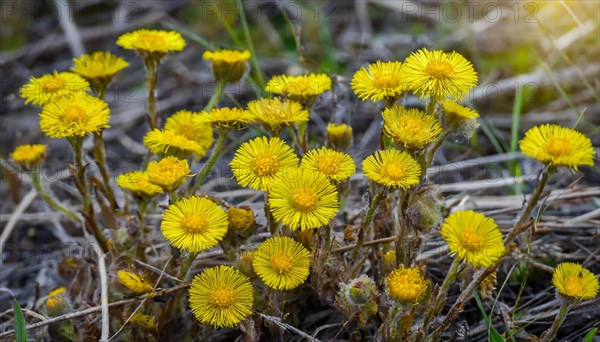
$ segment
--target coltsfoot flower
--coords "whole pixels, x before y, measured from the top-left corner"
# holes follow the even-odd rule
[[[435,116],[423,112],[414,108],[406,108],[402,106],[394,106],[383,110],[382,115],[384,120],[383,131],[398,145],[408,149],[420,150],[426,148],[430,143],[434,142],[443,130]]]
[[[373,101],[386,100],[390,102],[394,102],[404,95],[407,90],[407,83],[403,76],[402,69],[402,63],[393,61],[387,62],[378,61],[358,70],[354,75],[351,82],[351,86],[354,91],[361,100],[371,100]]]
[[[575,130],[551,124],[546,124],[529,129],[525,134],[525,137],[519,142],[521,150],[525,155],[538,160],[549,166],[565,166],[577,170],[579,166],[593,166],[594,150],[590,138]]]
[[[138,311],[131,317],[130,321],[131,323],[144,328],[146,329],[150,329],[151,330],[156,329],[156,322],[154,318],[154,317],[147,315],[143,314]]]
[[[146,172],[151,183],[160,186],[165,191],[169,192],[175,190],[185,182],[186,177],[190,176],[190,171],[188,163],[186,160],[182,160],[172,156],[163,158],[159,161],[152,161],[148,166]]]
[[[185,136],[170,130],[164,130],[154,129],[146,134],[143,140],[144,144],[148,149],[152,153],[163,156],[174,156],[183,159],[191,155],[198,159],[203,157],[207,153],[207,148],[206,144],[202,145],[198,141],[190,140]]]
[[[130,64],[120,57],[104,51],[97,51],[91,54],[85,54],[77,58],[72,59],[74,64],[71,70],[85,79],[93,85],[100,85],[105,87],[119,71],[127,67]]]
[[[328,224],[335,216],[339,210],[338,195],[337,188],[323,175],[307,169],[295,169],[291,168],[283,172],[274,180],[272,185],[269,190],[269,206],[275,220],[284,224],[293,230],[302,230],[318,228]]]
[[[24,168],[29,168],[37,164],[44,159],[47,152],[47,146],[42,144],[23,145],[17,146],[10,156],[13,161],[20,165]]]
[[[136,273],[124,270],[119,270],[117,274],[117,279],[120,284],[137,294],[147,293],[153,291],[154,287],[145,279],[137,274]]]
[[[126,33],[120,36],[117,40],[116,44],[126,49],[135,50],[142,56],[152,56],[160,59],[160,58],[166,54],[181,51],[186,46],[186,42],[178,32],[161,30],[140,29],[135,31]]]
[[[166,121],[164,126],[164,130],[173,132],[197,143],[199,146],[198,152],[204,151],[201,155],[205,154],[211,146],[214,140],[212,126],[204,121],[199,113],[195,113],[187,110],[181,110],[170,116]]]
[[[252,313],[253,297],[253,290],[251,282],[247,276],[229,266],[220,265],[205,270],[194,278],[191,284],[189,292],[189,304],[191,309],[196,317],[201,323],[213,325],[218,328],[233,327],[237,325]]]
[[[472,109],[461,105],[453,101],[446,100],[441,103],[443,110],[442,112],[444,116],[446,116],[449,120],[457,122],[462,122],[467,121],[474,120],[480,117],[478,113]]]
[[[434,97],[441,101],[449,96],[458,99],[463,98],[466,93],[477,84],[478,79],[471,63],[457,52],[446,53],[440,50],[430,51],[426,49],[422,49],[412,53],[405,61],[402,68],[402,72],[408,85],[409,90],[413,91],[416,95],[428,97]]]
[[[352,145],[353,139],[353,130],[351,126],[344,124],[329,123],[326,128],[327,134],[327,140],[330,146],[337,149],[342,150],[346,150]]]
[[[422,269],[417,267],[411,268],[407,268],[402,266],[394,270],[386,277],[386,287],[388,296],[392,299],[404,304],[412,305],[417,303],[422,299],[426,292],[429,283],[424,278]]]
[[[259,123],[269,131],[276,134],[283,129],[289,126],[308,122],[309,118],[309,113],[300,103],[289,100],[282,100],[278,98],[273,98],[271,99],[260,99],[252,101],[248,103],[248,109],[252,116],[253,120]]]
[[[301,102],[299,103],[311,104],[315,101],[317,96],[331,89],[332,85],[331,79],[325,74],[312,74],[294,76],[282,75],[275,76],[269,80],[266,86],[266,90],[271,93],[280,94],[291,100]]]
[[[209,113],[205,112],[200,112],[201,118],[201,122],[209,124],[217,128],[239,128],[246,125],[252,121],[253,119],[252,115],[246,110],[239,108],[230,108],[225,107],[219,108],[212,109]]]
[[[573,298],[579,300],[589,300],[595,298],[598,293],[600,287],[599,282],[597,277],[587,269],[582,267],[580,264],[566,262],[557,265],[553,273],[552,281],[559,294],[568,298]]]
[[[40,128],[48,137],[55,138],[81,137],[88,134],[100,132],[102,130],[109,127],[110,113],[107,103],[100,99],[87,95],[81,95],[71,98],[65,97],[61,98],[54,102],[46,104],[43,108],[40,114]]]
[[[229,207],[228,212],[229,228],[239,231],[246,231],[254,227],[255,227],[255,223],[254,214],[252,210],[248,207],[242,207],[238,208],[234,207]]]
[[[324,175],[334,182],[339,182],[347,179],[354,174],[356,170],[354,162],[351,156],[345,153],[334,150],[324,147],[308,151],[302,158],[300,167],[309,169]]]
[[[48,293],[48,297],[45,302],[46,310],[49,316],[54,317],[67,313],[70,309],[70,302],[67,296],[67,291],[66,287],[60,287],[53,290]]]
[[[176,202],[170,205],[164,213],[162,218],[161,229],[164,237],[174,246],[182,250],[192,253],[197,253],[216,246],[226,235],[228,228],[228,217],[226,212],[211,200],[199,197],[187,197]]]
[[[55,72],[49,74],[45,74],[38,78],[32,77],[29,82],[21,88],[20,93],[21,97],[24,98],[26,103],[31,103],[42,106],[51,103],[55,102],[61,98],[82,95],[90,89],[90,85],[85,79],[74,73],[68,72]]]
[[[380,184],[389,188],[394,188],[409,189],[416,185],[420,182],[421,170],[420,166],[408,153],[399,151],[394,149],[377,151],[372,155],[364,159],[362,165],[365,176],[373,182]]]
[[[472,264],[476,267],[489,267],[503,255],[505,250],[502,234],[500,230],[493,219],[485,217],[483,214],[469,210],[464,210],[455,212],[448,216],[444,222],[441,229],[441,236],[448,245],[451,253],[455,253],[459,259],[464,260]]]
[[[270,188],[276,176],[289,168],[297,168],[299,163],[299,159],[291,147],[279,138],[274,138],[258,137],[240,145],[230,163],[233,174],[239,184],[248,187],[252,189],[266,191]]]
[[[160,186],[150,183],[147,173],[144,171],[133,171],[118,176],[116,182],[117,185],[124,189],[128,190],[134,194],[140,196],[154,196],[160,194],[164,192]]]
[[[300,243],[289,237],[280,236],[270,238],[261,243],[255,252],[253,258],[253,267],[256,273],[263,282],[270,287],[280,290],[287,290],[295,288],[304,282],[308,276],[309,272],[310,258],[310,252]]]
[[[223,80],[231,83],[235,83],[239,81],[249,69],[248,61],[251,57],[250,51],[245,50],[241,51],[233,50],[219,50],[215,51],[204,51],[202,58],[211,62],[212,70],[216,80]]]

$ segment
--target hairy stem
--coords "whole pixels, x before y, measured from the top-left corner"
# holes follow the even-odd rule
[[[84,222],[77,215],[60,204],[51,196],[44,189],[41,184],[37,170],[33,172],[32,177],[33,186],[38,192],[46,202],[49,205],[53,208],[58,210],[71,218],[75,221],[80,223]]]
[[[151,130],[152,130],[158,127],[158,116],[156,108],[156,87],[158,79],[158,71],[160,62],[157,58],[149,57],[145,57],[144,60],[146,71],[146,81],[148,92],[148,97],[147,101],[148,107],[147,119]]]
[[[564,322],[570,309],[569,303],[565,300],[563,300],[558,314],[555,319],[551,327],[542,334],[540,341],[545,342],[553,341],[557,334],[559,329]]]
[[[370,226],[373,219],[374,214],[379,204],[384,197],[386,192],[385,189],[380,189],[375,195],[372,200],[369,208],[361,226],[358,233],[357,243],[352,254],[352,260],[355,260],[364,242],[366,231]]]
[[[203,183],[206,179],[210,173],[220,156],[226,141],[228,132],[227,130],[221,129],[219,132],[219,136],[211,155],[208,160],[198,174],[194,178],[190,184],[189,191],[190,195],[193,195]]]

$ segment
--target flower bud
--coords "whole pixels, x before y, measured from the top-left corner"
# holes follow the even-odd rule
[[[66,313],[70,311],[70,302],[67,296],[67,289],[64,287],[60,287],[49,292],[48,297],[45,303],[47,312],[49,316],[54,317],[59,316]]]
[[[245,231],[255,227],[254,213],[249,207],[245,206],[239,208],[233,207],[229,207],[228,212],[229,228],[233,230],[241,231]]]
[[[351,126],[344,124],[339,124],[329,123],[327,127],[327,140],[329,145],[334,148],[340,150],[347,150],[352,145],[353,137],[353,130]]]
[[[212,69],[214,76],[217,81],[226,81],[230,83],[235,83],[239,81],[249,69],[248,59],[251,57],[251,53],[246,50],[242,51],[232,50],[221,50],[212,52],[208,51],[204,52],[203,58],[211,62]]]

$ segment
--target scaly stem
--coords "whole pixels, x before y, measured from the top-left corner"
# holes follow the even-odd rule
[[[567,301],[563,299],[559,312],[554,321],[551,327],[542,334],[540,341],[543,342],[548,342],[554,340],[559,329],[563,324],[570,309],[570,305]]]
[[[94,148],[93,150],[94,158],[99,168],[103,181],[104,185],[106,189],[107,196],[113,210],[117,210],[118,206],[114,192],[112,187],[110,183],[110,175],[107,168],[106,163],[106,157],[105,144],[103,139],[102,132],[94,133]]]
[[[215,91],[211,97],[209,101],[202,111],[206,112],[210,112],[213,108],[215,108],[221,99],[227,83],[226,79],[222,80],[219,80],[216,85]]]
[[[80,184],[80,191],[83,198],[83,205],[84,213],[89,214],[90,212],[91,203],[87,187],[87,180],[85,176],[85,166],[83,160],[82,137],[69,138],[69,139],[75,154],[75,164],[76,168],[77,178]]]
[[[378,206],[381,201],[385,196],[385,189],[380,189],[373,198],[364,220],[359,230],[358,235],[357,241],[356,245],[352,254],[352,260],[355,260],[364,242],[365,236],[367,230],[370,226],[375,212]]]
[[[428,151],[427,156],[425,160],[425,165],[427,166],[431,166],[435,153],[443,143],[450,133],[450,131],[448,130],[444,130],[439,136],[435,143],[431,145]],[[423,170],[424,174],[426,170]]]
[[[38,192],[46,202],[47,204],[63,213],[71,218],[77,222],[82,223],[82,220],[74,213],[61,205],[44,190],[40,182],[39,175],[36,169],[32,175],[33,186]]]
[[[188,279],[189,274],[189,270],[192,264],[198,255],[198,253],[189,253],[189,255],[183,259],[180,269],[179,274],[178,272],[177,278],[182,280],[185,281]]]
[[[148,97],[147,101],[148,107],[147,119],[151,130],[152,130],[158,127],[158,115],[156,109],[156,88],[158,77],[158,69],[160,64],[160,60],[154,57],[149,56],[144,58],[144,60],[146,71],[146,81],[148,92]]]
[[[431,97],[429,102],[426,108],[426,114],[433,115],[435,115],[435,109],[438,102],[438,101],[437,97]]]
[[[407,247],[405,243],[405,238],[408,234],[408,227],[407,220],[405,214],[408,203],[408,193],[404,191],[400,190],[399,192],[398,215],[399,220],[398,231],[396,237],[395,243],[396,251],[396,267],[400,266],[400,264],[406,264],[407,258],[406,251]]]
[[[199,173],[195,176],[194,180],[190,183],[190,187],[188,189],[191,195],[193,195],[206,179],[219,158],[221,154],[223,148],[228,134],[228,130],[220,129],[219,132],[219,136],[215,146],[210,157]]]

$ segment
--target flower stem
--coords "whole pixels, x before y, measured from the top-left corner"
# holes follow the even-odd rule
[[[77,222],[82,223],[82,220],[76,214],[64,207],[60,204],[51,196],[44,190],[40,182],[39,175],[37,170],[33,172],[32,177],[33,185],[34,187],[46,202],[47,204],[63,213],[71,218]]]
[[[228,131],[224,129],[219,129],[219,136],[215,146],[210,157],[204,166],[199,173],[195,176],[194,180],[190,183],[190,187],[188,189],[191,195],[193,195],[206,179],[219,158],[221,154],[223,148],[228,134]]]
[[[542,342],[548,342],[554,340],[559,329],[563,324],[570,309],[570,305],[567,301],[563,299],[559,312],[554,321],[551,327],[542,334],[540,340]]]
[[[425,165],[427,166],[431,166],[435,153],[443,143],[448,136],[449,136],[450,132],[449,130],[444,130],[439,136],[435,143],[431,145],[428,151],[427,156],[425,160]],[[422,169],[423,173],[427,171]]]
[[[364,242],[366,231],[370,226],[373,219],[374,214],[379,204],[384,197],[386,192],[385,189],[381,189],[376,193],[371,202],[369,208],[361,226],[358,233],[357,243],[356,244],[354,250],[352,254],[352,260],[355,260]]]
[[[85,166],[83,160],[83,150],[82,146],[83,142],[81,137],[69,138],[69,142],[70,141],[75,154],[75,164],[76,168],[77,178],[80,184],[80,191],[83,198],[83,203],[84,213],[89,214],[91,205],[91,203],[87,187],[87,180],[85,176]]]
[[[182,262],[180,270],[178,274],[177,278],[183,280],[181,281],[186,281],[189,275],[189,271],[192,264],[195,260],[198,255],[198,253],[189,253],[189,255],[182,260]]]
[[[221,99],[227,83],[227,82],[226,78],[225,80],[219,80],[216,85],[215,91],[206,105],[203,110],[205,112],[209,112],[214,108],[215,108]]]
[[[158,117],[156,107],[156,87],[158,79],[158,69],[160,64],[160,60],[156,58],[152,57],[145,57],[144,60],[146,71],[146,80],[148,92],[148,100],[147,98],[148,108],[147,119],[151,130],[158,127]]]
[[[106,163],[106,158],[105,143],[103,139],[102,132],[94,133],[94,148],[93,150],[94,158],[99,168],[100,173],[102,177],[104,185],[106,189],[107,196],[113,210],[118,210],[118,205],[114,193],[113,189],[110,183],[110,175],[107,168]]]

